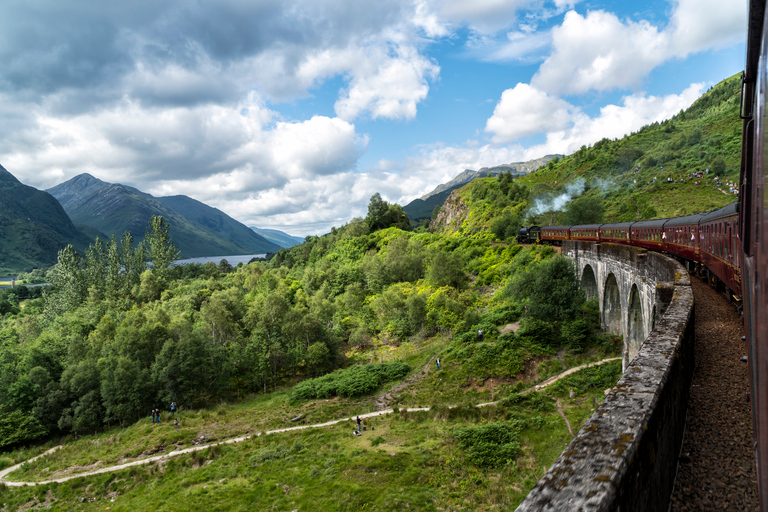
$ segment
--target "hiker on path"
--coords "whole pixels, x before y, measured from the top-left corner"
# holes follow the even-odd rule
[[[155,423],[155,419],[156,413],[154,409],[151,412],[152,421],[153,425]]]
[[[356,435],[360,435],[361,425],[361,420],[359,416],[357,416],[357,429],[355,433]]]
[[[439,356],[436,360],[436,365],[438,370],[442,369],[441,368],[441,362]]]
[[[172,414],[175,414],[176,408],[176,401],[172,402],[170,406],[170,410]]]
[[[156,413],[157,423],[160,424],[161,422],[161,411],[160,409],[156,409]]]
[[[483,341],[483,332],[482,330],[478,330],[478,341],[481,342]]]

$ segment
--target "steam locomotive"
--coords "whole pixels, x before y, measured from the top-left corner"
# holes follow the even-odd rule
[[[711,212],[676,218],[658,219],[629,223],[570,226],[545,226],[540,229],[541,242],[558,243],[567,240],[616,243],[637,246],[669,253],[684,262],[690,270],[702,272],[732,298],[742,303],[749,350],[748,357],[751,381],[751,398],[755,439],[755,450],[761,511],[768,512],[768,199],[765,191],[768,168],[768,69],[768,27],[765,23],[766,0],[750,0],[746,63],[742,79],[741,117],[743,121],[742,146],[738,202]]]

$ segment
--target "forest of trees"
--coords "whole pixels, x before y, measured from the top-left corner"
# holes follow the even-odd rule
[[[456,350],[464,350],[480,327],[495,341],[498,326],[519,319],[528,308],[518,341],[513,333],[505,334],[497,349],[529,353],[565,344],[577,350],[595,342],[596,311],[585,301],[570,263],[548,248],[495,245],[485,240],[409,231],[407,216],[377,195],[372,197],[367,219],[356,219],[324,236],[310,237],[301,245],[280,251],[272,260],[233,267],[226,262],[173,266],[176,251],[163,218],[152,218],[144,244],[134,245],[131,235],[104,243],[97,239],[82,258],[70,246],[60,252],[58,264],[48,273],[53,284],[39,297],[0,296],[0,444],[0,448],[54,435],[94,432],[111,425],[126,425],[148,414],[148,410],[175,401],[186,408],[206,405],[216,400],[236,400],[252,393],[267,392],[350,365],[346,354],[381,345],[425,339],[438,333],[454,337]],[[556,305],[536,290],[562,288]],[[508,182],[507,197],[514,191],[517,200],[524,200],[524,191]],[[514,375],[518,367],[512,364],[507,371]]]

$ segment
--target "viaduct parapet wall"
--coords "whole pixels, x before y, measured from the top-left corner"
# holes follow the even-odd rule
[[[594,275],[593,294],[599,297],[604,325],[612,329],[620,328],[625,340],[625,357],[633,351],[632,340],[638,329],[647,329],[648,337],[637,345],[636,355],[625,361],[625,371],[616,385],[562,454],[518,508],[518,512],[543,511],[666,511],[670,500],[684,428],[690,384],[694,367],[693,297],[688,274],[678,262],[661,254],[627,246],[566,242],[562,253],[574,259],[587,289],[590,270]]]

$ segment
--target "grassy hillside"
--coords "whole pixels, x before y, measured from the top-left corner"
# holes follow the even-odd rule
[[[619,376],[620,362],[581,371],[542,392],[522,394],[531,385],[576,364],[621,354],[620,339],[600,334],[596,301],[585,301],[572,266],[551,247],[496,243],[513,235],[520,222],[545,218],[531,209],[567,193],[572,200],[564,210],[548,214],[556,221],[595,214],[586,204],[606,218],[663,214],[668,209],[717,206],[731,199],[708,183],[667,185],[658,181],[708,165],[716,173],[734,172],[733,83],[727,80],[674,120],[648,127],[622,141],[602,141],[528,176],[477,179],[451,196],[428,232],[372,227],[389,218],[390,206],[379,198],[369,217],[280,252],[270,261],[239,266],[191,265],[163,273],[155,268],[141,274],[140,282],[111,295],[94,286],[83,287],[72,262],[58,266],[57,290],[23,305],[6,298],[0,325],[0,460],[0,468],[23,462],[61,441],[63,449],[13,471],[10,480],[36,482],[246,435],[252,438],[109,473],[32,487],[0,488],[0,502],[8,510],[50,507],[54,510],[133,510],[157,507],[170,510],[512,510],[571,439],[567,424],[578,430]],[[257,436],[252,434],[299,425],[311,425],[391,408],[397,412],[366,419],[363,436],[352,436],[353,420],[310,429]],[[178,433],[165,416],[162,425],[151,424],[147,411],[174,401],[182,406]],[[429,407],[428,411],[406,412],[407,407]],[[686,193],[685,203],[668,205]],[[88,278],[102,270],[88,267]]]
[[[728,192],[728,182],[738,182],[741,144],[742,123],[739,117],[740,85],[739,75],[735,75],[718,84],[707,92],[688,109],[667,121],[646,126],[637,132],[619,140],[604,139],[530,175],[520,179],[535,192],[556,193],[564,189],[564,185],[582,177],[586,188],[585,195],[599,197],[603,200],[606,222],[641,220],[653,217],[670,217],[708,211],[737,201],[737,196]],[[704,173],[708,168],[710,173],[694,178],[693,173]]]
[[[603,139],[561,159],[553,159],[545,166],[502,187],[498,178],[478,179],[458,191],[453,202],[447,203],[444,216],[453,219],[448,223],[439,220],[429,229],[442,233],[454,232],[467,236],[491,239],[511,238],[521,225],[540,225],[635,221],[661,217],[671,217],[709,211],[735,202],[738,198],[730,189],[738,182],[741,138],[739,76],[733,76],[709,90],[688,109],[669,120],[644,127],[637,132],[618,140]],[[462,208],[467,214],[456,217]]]

